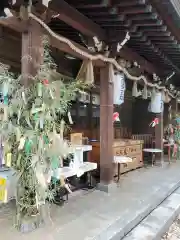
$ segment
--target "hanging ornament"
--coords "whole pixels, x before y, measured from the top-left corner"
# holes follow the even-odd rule
[[[28,155],[30,155],[32,146],[32,141],[28,139],[25,141],[25,146],[24,144],[25,148],[25,153]]]
[[[11,167],[12,157],[12,153],[7,153],[6,158],[6,165],[7,167]]]
[[[8,96],[6,94],[4,97],[4,104],[7,105],[8,105]]]
[[[164,111],[164,104],[162,100],[162,96],[161,92],[156,92],[154,96],[155,97],[151,96],[151,102],[149,103],[148,110],[150,112],[156,113],[160,113]]]
[[[138,81],[134,81],[132,91],[132,95],[133,97],[137,97],[138,95],[137,82]]]
[[[62,139],[64,134],[65,121],[62,119],[60,123],[60,135]]]
[[[48,84],[49,86],[49,81],[46,79],[44,79],[43,82],[43,84],[47,86]]]
[[[38,83],[37,86],[38,97],[42,97],[42,83]]]
[[[7,121],[8,119],[8,110],[7,106],[4,106],[3,113],[4,111],[3,116],[3,121]]]
[[[20,140],[19,147],[18,145],[18,150],[22,150],[24,147],[25,141],[25,137],[21,137]]]
[[[162,93],[162,101],[165,102],[166,101],[165,97],[165,93],[162,89],[161,95]]]
[[[113,122],[120,122],[119,113],[118,112],[114,112],[113,115]]]
[[[40,122],[39,120],[40,125],[40,129],[43,129],[44,125],[44,121],[43,117],[40,117]]]
[[[148,97],[148,93],[147,86],[148,85],[144,84],[144,88],[142,92],[142,99],[147,99]]]
[[[3,84],[3,96],[7,96],[8,94],[8,84],[9,83],[5,82]]]
[[[0,169],[2,167],[3,163],[3,152],[2,139],[0,137]]]
[[[159,124],[159,118],[155,118],[150,124],[149,126],[154,127]]]
[[[168,94],[168,92],[166,92],[165,95],[165,103],[169,103],[171,99],[170,98]]]

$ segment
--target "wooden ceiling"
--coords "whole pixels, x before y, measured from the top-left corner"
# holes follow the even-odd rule
[[[178,13],[178,9],[174,9],[177,4],[177,0],[93,0],[89,1],[85,0],[50,0],[33,0],[34,8],[37,12],[42,12],[42,9],[50,9],[53,17],[49,23],[49,26],[56,32],[80,44],[85,46],[84,42],[95,36],[109,45],[115,42],[121,42],[124,38],[127,31],[129,31],[131,38],[119,53],[120,56],[130,61],[136,61],[140,64],[143,71],[151,75],[155,72],[164,79],[174,71],[177,73],[173,76],[174,83],[179,86],[180,68],[180,32],[179,28],[180,22]],[[13,6],[18,12],[18,8],[23,2],[23,0],[14,0],[15,5]],[[1,49],[6,45],[1,44]],[[14,54],[8,56],[13,58]],[[18,48],[20,47],[20,43],[18,43]],[[3,35],[1,30],[1,36]]]
[[[172,14],[174,8],[170,1],[164,0],[163,1],[157,0],[93,0],[89,1],[83,0],[68,0],[64,1],[52,0],[52,5],[59,13],[67,16],[68,17],[60,16],[52,20],[50,24],[49,24],[53,30],[83,45],[82,37],[81,39],[79,32],[87,36],[93,23],[94,23],[101,28],[108,37],[106,38],[110,41],[118,41],[124,37],[126,32],[129,31],[131,37],[127,44],[127,47],[135,52],[149,62],[153,63],[158,72],[162,76],[166,76],[174,71],[177,72],[175,76],[179,78],[180,70],[180,30],[174,25],[177,24],[178,16],[176,19],[176,23]],[[78,13],[80,13],[79,17],[81,28],[71,22],[73,19],[72,10],[68,16],[66,10],[68,4],[76,10],[76,17]],[[83,16],[85,16],[92,21],[85,24]],[[98,37],[103,38],[102,31]],[[86,29],[81,29],[83,25]],[[85,26],[89,26],[88,30]]]

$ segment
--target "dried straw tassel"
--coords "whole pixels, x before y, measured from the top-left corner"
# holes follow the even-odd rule
[[[89,84],[93,84],[94,82],[94,70],[93,65],[91,60],[88,60],[87,65],[87,67],[85,79],[85,83]]]
[[[171,99],[170,98],[167,92],[166,91],[165,98],[165,103],[169,103]]]
[[[147,85],[145,83],[144,88],[142,92],[142,97],[143,99],[147,99],[148,98],[148,94]]]
[[[137,97],[138,95],[137,82],[138,81],[134,81],[132,91],[132,95],[133,97]]]
[[[91,60],[84,60],[79,71],[77,75],[76,80],[85,81],[85,83],[90,84],[94,83],[94,72],[93,65]]]
[[[165,93],[166,92],[162,91],[162,101],[165,102],[166,100]]]

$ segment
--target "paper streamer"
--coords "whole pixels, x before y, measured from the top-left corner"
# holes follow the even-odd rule
[[[38,83],[37,88],[38,96],[41,97],[42,97],[42,83]]]
[[[18,145],[18,150],[22,150],[24,147],[25,142],[25,138],[23,137],[21,137],[20,140],[19,147]]]
[[[26,93],[22,92],[22,98],[24,102],[24,104],[27,104],[26,97],[25,98],[25,94]]]
[[[68,115],[69,123],[72,124],[73,124],[73,122],[70,111],[68,111]]]
[[[12,163],[11,165],[12,161],[12,153],[7,153],[6,160],[6,165],[7,167],[11,167]]]

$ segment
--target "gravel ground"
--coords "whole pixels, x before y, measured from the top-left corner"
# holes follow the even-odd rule
[[[169,229],[169,230],[162,238],[162,240],[180,240],[180,214],[174,223],[173,223]]]

